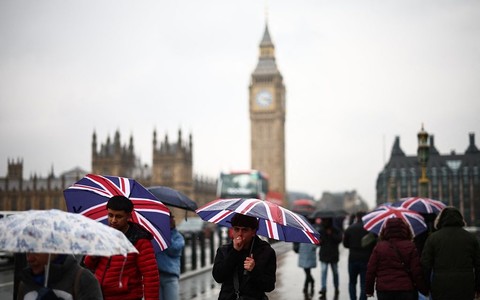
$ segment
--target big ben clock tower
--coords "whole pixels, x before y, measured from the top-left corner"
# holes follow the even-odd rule
[[[285,197],[286,188],[285,159],[285,118],[286,114],[285,95],[285,87],[283,83],[283,78],[277,67],[275,59],[274,46],[271,40],[267,24],[260,45],[260,52],[258,64],[251,76],[251,82],[249,88],[249,107],[251,127],[251,168],[265,172],[269,175],[269,190],[280,193],[282,202]]]

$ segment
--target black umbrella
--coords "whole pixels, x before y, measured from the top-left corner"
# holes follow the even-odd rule
[[[198,207],[195,201],[194,201],[179,191],[169,187],[163,186],[152,186],[147,188],[157,199],[166,205],[183,209],[191,211],[195,211]]]
[[[318,209],[309,216],[309,218],[313,219],[320,218],[336,218],[343,217],[347,216],[347,212],[345,210],[341,209],[337,210],[319,209]]]

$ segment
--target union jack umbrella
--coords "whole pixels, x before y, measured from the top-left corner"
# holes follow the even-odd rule
[[[417,197],[409,197],[407,198],[403,198],[393,203],[392,206],[397,207],[401,207],[415,211],[424,214],[438,214],[446,205],[440,201],[427,198]]]
[[[402,218],[410,228],[414,236],[415,236],[427,230],[427,226],[425,222],[423,217],[417,212],[400,207],[394,207],[386,205],[382,205],[366,214],[362,219],[364,227],[367,231],[372,232],[378,235],[386,222],[387,219],[392,218]]]
[[[251,198],[247,199],[243,198],[235,198],[233,199],[220,199],[210,202],[196,210],[196,213],[204,220],[228,227],[232,227],[230,221],[233,216],[237,213],[258,218],[259,222],[258,234],[272,239],[290,242],[294,242],[318,244],[320,235],[305,218],[295,213],[272,202]]]
[[[153,235],[152,243],[156,252],[162,251],[168,247],[170,243],[170,217],[169,209],[145,188],[133,179],[114,176],[105,176],[92,174],[88,174],[70,187],[64,190],[64,194],[68,211],[84,215],[94,220],[107,224],[107,213],[106,204],[111,197],[119,195],[129,198],[134,203],[134,210],[132,213],[132,221],[141,225]]]

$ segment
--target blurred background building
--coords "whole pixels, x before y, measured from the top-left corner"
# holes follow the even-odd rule
[[[480,152],[475,143],[475,134],[469,133],[469,143],[464,153],[457,153],[453,151],[447,154],[440,154],[435,145],[434,136],[430,134],[428,156],[426,164],[426,173],[428,180],[426,197],[441,201],[449,205],[457,207],[463,214],[468,225],[475,226],[480,226],[480,180],[479,176],[480,158]],[[396,137],[389,160],[378,176],[376,184],[376,201],[377,205],[397,200],[401,198],[419,195],[419,179],[421,175],[421,165],[416,155],[406,155],[400,146],[400,137]]]

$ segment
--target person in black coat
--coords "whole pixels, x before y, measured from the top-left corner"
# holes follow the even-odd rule
[[[458,209],[453,207],[446,207],[441,212],[435,221],[435,227],[437,230],[428,237],[424,247],[421,259],[422,266],[430,284],[431,296],[432,300],[448,300],[452,299],[459,300],[469,300],[480,296],[480,247],[479,242],[474,235],[464,230],[465,222],[462,215]]]
[[[236,214],[231,221],[233,232],[233,237],[232,241],[225,245],[220,246],[217,250],[212,271],[212,275],[216,282],[221,283],[221,289],[218,300],[233,300],[240,296],[251,297],[247,299],[255,299],[260,300],[266,297],[265,292],[270,292],[274,290],[276,279],[276,254],[270,244],[260,239],[256,234],[258,227],[258,221],[256,218],[247,216],[240,214]]]
[[[351,300],[357,300],[356,286],[358,277],[360,276],[360,294],[358,299],[363,300],[367,299],[365,291],[365,281],[368,262],[374,246],[373,243],[365,247],[362,246],[362,238],[369,233],[363,226],[362,218],[366,213],[362,211],[356,213],[355,218],[356,221],[348,227],[344,233],[343,242],[344,247],[349,249],[349,259],[348,263],[349,279],[349,292]]]
[[[328,266],[330,265],[333,274],[333,278],[335,290],[335,296],[338,296],[339,292],[339,279],[338,272],[339,250],[339,245],[342,241],[342,233],[337,227],[333,226],[332,218],[323,218],[321,222],[320,232],[320,245],[319,258],[321,266],[321,282],[320,299],[326,299],[327,274],[328,270]]]

